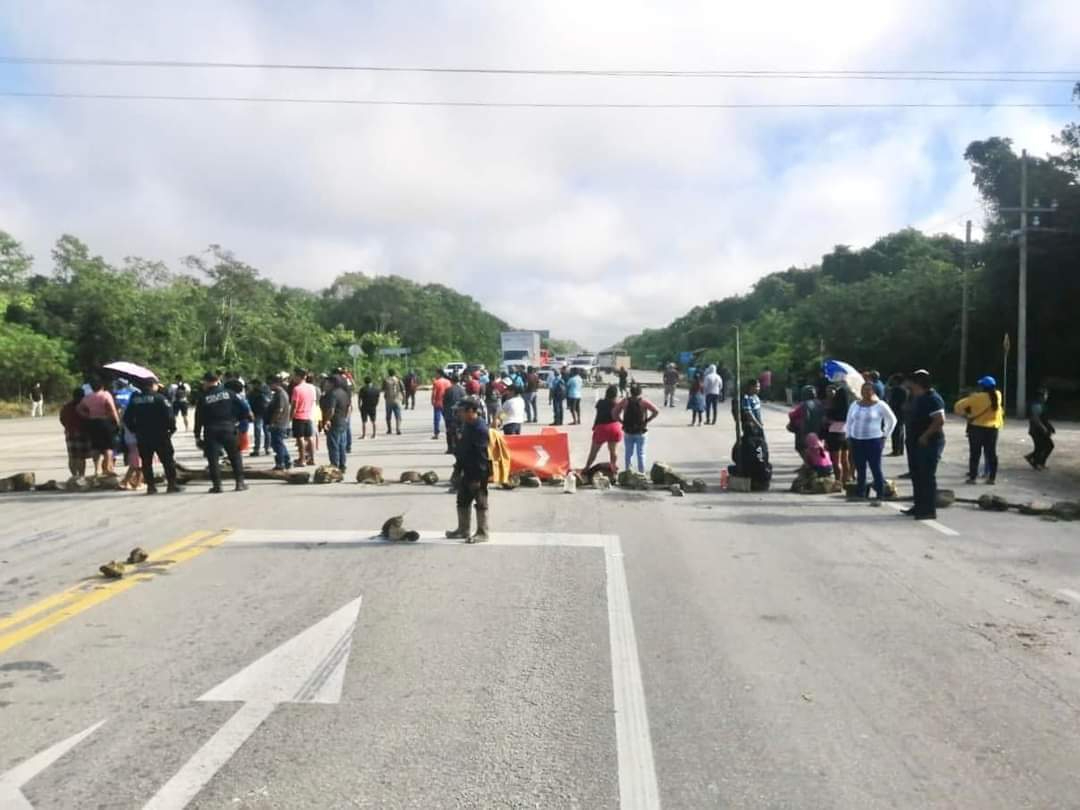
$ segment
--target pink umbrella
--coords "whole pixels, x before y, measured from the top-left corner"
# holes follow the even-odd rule
[[[131,378],[139,380],[148,380],[157,382],[159,378],[154,372],[146,368],[130,362],[124,361],[116,361],[103,366],[103,369],[110,371],[122,377]]]

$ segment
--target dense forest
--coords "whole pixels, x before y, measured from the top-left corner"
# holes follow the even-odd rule
[[[674,358],[682,351],[700,351],[699,358],[734,366],[734,326],[740,325],[744,374],[771,369],[782,383],[790,377],[813,379],[823,354],[887,373],[923,367],[932,369],[946,393],[958,388],[962,286],[965,247],[962,241],[946,235],[928,235],[909,229],[885,236],[858,251],[842,244],[813,266],[789,269],[762,277],[749,293],[699,305],[664,328],[646,330],[622,343],[635,358],[655,363]],[[1080,306],[1080,124],[1071,124],[1055,137],[1059,153],[1028,160],[1029,205],[1047,207],[1056,200],[1057,211],[1039,214],[1039,224],[1029,226],[1028,329],[1029,390],[1044,381],[1061,394],[1074,397],[1080,387],[1080,332],[1074,325]],[[990,373],[1002,378],[1005,334],[1011,334],[1010,385],[1014,382],[1017,326],[1019,215],[1006,209],[1020,205],[1020,158],[1008,139],[992,138],[971,143],[964,153],[985,206],[984,235],[970,247],[970,328],[968,378]],[[1080,102],[1079,84],[1073,96]]]
[[[55,243],[49,272],[27,254],[15,237],[0,230],[0,397],[23,396],[34,381],[41,381],[52,396],[64,396],[75,381],[105,363],[121,358],[149,366],[165,378],[180,373],[192,378],[209,368],[238,369],[252,376],[300,366],[320,371],[353,364],[347,349],[356,342],[365,350],[357,362],[358,371],[379,374],[390,364],[429,371],[459,357],[493,364],[497,358],[499,332],[509,327],[503,321],[484,311],[476,301],[441,285],[421,285],[396,276],[371,277],[358,273],[341,274],[327,290],[316,292],[276,285],[220,246],[211,246],[205,253],[187,257],[179,268],[140,258],[126,258],[121,266],[112,266],[72,235],[64,235]],[[408,360],[384,358],[379,349],[406,346],[414,352]]]

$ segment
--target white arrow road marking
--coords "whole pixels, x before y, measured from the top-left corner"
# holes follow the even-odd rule
[[[618,536],[597,534],[527,533],[503,533],[495,532],[488,543],[468,547],[483,555],[484,549],[498,546],[599,548],[604,551],[616,740],[621,810],[659,810],[660,802],[645,695],[621,544]],[[317,544],[343,545],[387,542],[372,538],[378,530],[321,530],[239,530],[229,535],[226,545],[294,545],[300,547],[311,547]],[[445,539],[440,531],[420,531],[420,545],[461,545],[461,541]]]
[[[361,601],[359,597],[278,647],[200,697],[200,701],[243,701],[243,705],[155,795],[143,808],[154,810],[179,810],[185,807],[227,762],[270,714],[278,703],[336,703],[340,701],[346,667]]]
[[[541,467],[545,467],[550,459],[550,455],[544,448],[542,445],[534,445],[534,450],[537,456],[537,466]]]
[[[42,751],[6,772],[0,776],[0,806],[6,810],[32,810],[32,805],[21,792],[21,788],[37,775],[45,770],[105,723],[105,719],[96,724]]]

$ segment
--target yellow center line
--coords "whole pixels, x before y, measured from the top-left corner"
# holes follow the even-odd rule
[[[0,619],[0,631],[19,625],[40,614],[46,612],[74,599],[87,591],[101,586],[101,580],[96,579],[80,583],[65,590],[41,600]],[[196,531],[150,553],[148,563],[159,562],[176,550],[181,549],[213,534],[207,531]]]
[[[93,607],[156,577],[156,573],[151,571],[141,572],[137,567],[129,578],[107,581],[105,585],[97,581],[80,585],[34,604],[4,620],[9,627],[18,616],[18,624],[43,612],[59,607],[38,620],[0,635],[0,654]],[[227,531],[213,533],[204,531],[191,534],[152,553],[146,565],[161,561],[168,555],[174,565],[193,559],[225,541],[228,535]]]

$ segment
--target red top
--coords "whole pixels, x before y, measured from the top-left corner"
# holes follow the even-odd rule
[[[439,377],[432,383],[432,402],[434,407],[438,408],[442,407],[445,393],[453,384],[445,377]]]

